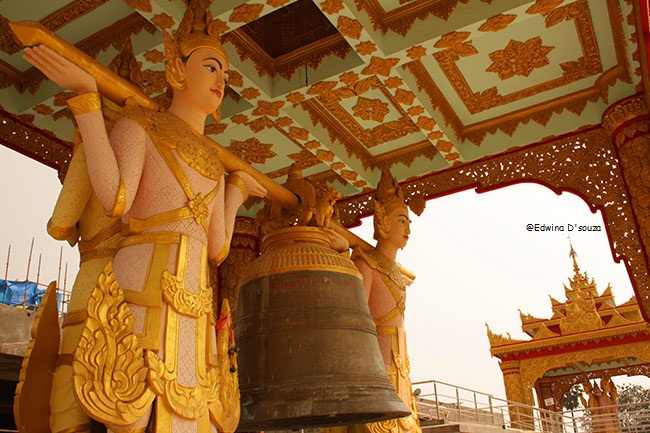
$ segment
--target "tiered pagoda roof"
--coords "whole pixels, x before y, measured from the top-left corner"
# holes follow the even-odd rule
[[[571,247],[570,255],[573,262],[574,275],[569,280],[569,285],[564,285],[566,300],[561,302],[550,296],[552,314],[551,318],[539,318],[519,311],[523,332],[530,336],[531,340],[520,340],[512,338],[509,334],[505,336],[493,332],[488,328],[487,333],[491,348],[491,354],[503,360],[517,358],[542,355],[546,352],[552,352],[562,349],[571,351],[600,342],[615,343],[614,339],[648,339],[648,325],[642,318],[639,307],[634,297],[622,304],[616,305],[610,284],[600,295],[596,283],[587,273],[580,270],[573,247]]]

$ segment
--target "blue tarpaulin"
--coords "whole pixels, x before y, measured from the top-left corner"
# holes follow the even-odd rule
[[[11,305],[24,305],[28,306],[33,305],[39,305],[42,297],[47,289],[43,288],[39,288],[35,282],[15,281],[0,279],[0,303]]]

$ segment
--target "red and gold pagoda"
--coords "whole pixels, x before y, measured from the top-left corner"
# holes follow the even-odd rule
[[[541,408],[561,412],[563,396],[572,386],[592,379],[622,375],[650,375],[650,331],[642,316],[635,297],[618,306],[615,302],[610,284],[600,295],[595,281],[579,268],[573,246],[570,253],[573,262],[574,275],[569,280],[569,286],[564,286],[566,299],[563,303],[550,296],[552,314],[551,318],[538,318],[520,312],[523,331],[530,336],[530,340],[518,340],[492,332],[489,328],[487,332],[492,355],[499,358],[508,400],[534,406],[533,389]]]

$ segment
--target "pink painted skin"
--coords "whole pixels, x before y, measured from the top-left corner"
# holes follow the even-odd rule
[[[90,177],[97,196],[105,209],[113,209],[119,186],[123,182],[126,194],[126,210],[122,217],[123,222],[128,222],[129,218],[144,219],[186,206],[188,199],[184,191],[156,148],[150,137],[140,124],[128,118],[119,118],[108,137],[101,110],[75,116],[85,146]],[[223,179],[210,179],[191,168],[173,152],[188,179],[195,194],[202,193],[206,195],[216,187],[218,191],[209,208],[207,232],[191,218],[152,227],[148,232],[171,232],[187,235],[189,239],[184,287],[187,291],[198,293],[200,281],[206,278],[202,264],[202,250],[207,246],[208,257],[214,260],[230,241],[237,211],[243,202],[242,192],[235,185],[227,184]],[[183,89],[175,89],[169,111],[187,124],[188,128],[199,134],[203,134],[206,117],[218,109],[223,99],[228,63],[221,53],[211,48],[201,48],[194,51],[184,63],[177,58],[177,66],[186,85]],[[24,58],[60,86],[80,94],[97,92],[97,84],[92,76],[45,46],[26,48]],[[113,260],[113,271],[118,282],[124,290],[143,291],[155,245],[145,243],[126,246],[119,249]],[[178,365],[196,365],[196,350],[197,320],[183,317],[178,328]],[[237,172],[249,195],[263,197],[267,191],[246,172]],[[148,307],[128,304],[135,321],[135,334],[143,333]],[[178,382],[183,386],[197,386],[196,368],[179,368]],[[174,416],[174,431],[196,431],[196,421],[182,419]],[[171,251],[166,270],[175,275],[178,245],[170,244]],[[149,418],[147,414],[128,429],[145,426]],[[164,336],[165,323],[163,319],[160,329]],[[214,334],[206,337],[216,343]],[[112,427],[115,432],[123,428]]]
[[[398,307],[398,302],[390,290],[383,274],[369,265],[362,257],[356,257],[354,262],[361,273],[371,315],[376,319],[383,317]],[[387,238],[379,236],[375,249],[391,262],[395,262],[398,250],[406,246],[410,232],[410,220],[408,216],[408,207],[399,205],[388,214],[384,216],[386,226],[389,230]],[[382,355],[387,368],[394,365],[391,341],[392,336],[378,334],[379,344]],[[411,398],[411,387],[408,378],[398,378],[397,391],[400,396],[407,405]],[[403,312],[382,323],[381,326],[395,327],[404,331],[404,314]],[[405,303],[406,291],[398,288],[391,281],[401,303]],[[401,347],[399,352],[406,355],[406,347]]]

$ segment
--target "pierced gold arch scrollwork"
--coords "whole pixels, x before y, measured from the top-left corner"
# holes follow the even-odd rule
[[[539,379],[537,383],[541,386],[549,386],[554,403],[554,410],[558,411],[562,411],[562,402],[564,395],[572,386],[583,383],[586,380],[601,378],[601,375],[605,372],[608,376],[613,377],[624,375],[631,376],[643,376],[650,377],[650,364],[642,364],[638,365],[626,366],[615,368],[611,368],[604,371],[594,371],[571,375],[565,375],[557,377],[546,377]]]
[[[413,200],[419,197],[429,199],[472,188],[480,192],[525,182],[537,183],[548,187],[557,192],[569,191],[583,198],[592,210],[601,210],[614,255],[625,260],[643,313],[646,317],[650,317],[650,277],[645,257],[638,247],[641,242],[636,226],[634,214],[627,195],[616,150],[609,137],[601,127],[596,127],[534,144],[497,156],[458,166],[402,184],[407,200]],[[359,218],[372,214],[371,193],[365,193],[336,203],[342,224],[349,226],[359,225]]]
[[[640,360],[644,363],[650,362],[650,345],[645,341],[635,343],[601,347],[567,352],[552,356],[537,357],[520,360],[520,372],[523,385],[532,388],[538,380],[542,378],[546,372],[553,369],[562,368],[577,362],[584,362],[589,365],[601,359],[611,359],[636,358]]]

